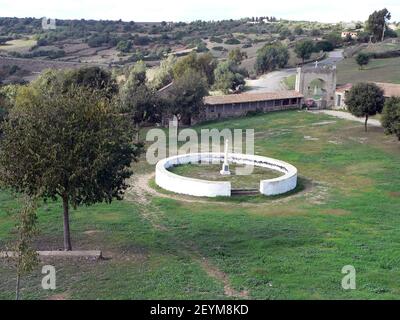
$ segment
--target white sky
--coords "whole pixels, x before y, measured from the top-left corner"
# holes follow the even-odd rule
[[[158,21],[190,21],[199,19],[204,20],[214,20],[258,16],[275,16],[279,18],[327,22],[333,22],[357,20],[365,21],[369,14],[375,10],[386,7],[392,14],[392,21],[400,21],[400,0],[329,0],[242,0],[238,1],[228,0],[108,0],[0,0],[0,16],[13,17],[43,17],[65,19],[100,19],[153,22]]]

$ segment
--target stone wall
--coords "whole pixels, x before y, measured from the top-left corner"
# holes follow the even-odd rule
[[[302,103],[302,99],[298,98],[292,98],[290,99],[281,99],[265,101],[253,102],[248,102],[232,104],[208,105],[205,106],[205,120],[211,120],[218,119],[239,117],[247,115],[249,112],[253,112],[257,111],[262,112],[268,112],[288,110],[293,109],[297,109],[301,108]]]
[[[192,163],[207,162],[222,163],[224,157],[224,153],[196,153],[194,154],[180,155],[161,160],[156,166],[156,184],[164,189],[175,193],[201,197],[231,196],[231,183],[227,182],[209,181],[179,176],[167,170],[174,166]],[[263,167],[281,172],[284,174],[278,178],[260,181],[260,193],[269,196],[282,194],[290,191],[296,188],[297,184],[297,169],[293,166],[285,162],[278,160],[261,156],[240,154],[230,154],[228,158],[230,163],[251,165]]]
[[[337,81],[336,68],[335,66],[330,67],[326,66],[320,67],[303,67],[297,68],[297,74],[296,79],[295,90],[299,92],[304,95],[305,100],[313,98],[313,92],[311,87],[311,83],[315,80],[321,80],[324,84],[323,88],[325,92],[325,97],[323,97],[323,101],[321,103],[321,107],[333,107],[335,104],[335,94]]]

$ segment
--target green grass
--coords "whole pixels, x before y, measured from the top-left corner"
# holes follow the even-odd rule
[[[47,292],[40,289],[40,269],[23,280],[23,297],[29,299],[42,299],[57,293],[71,299],[169,299],[200,299],[233,298],[224,295],[223,281],[211,276],[195,256],[202,257],[226,275],[232,287],[237,291],[248,290],[249,298],[262,299],[398,299],[400,295],[400,184],[400,144],[394,137],[385,136],[380,128],[371,127],[368,133],[364,132],[362,124],[321,115],[294,111],[272,113],[264,115],[207,124],[201,127],[233,128],[254,128],[256,139],[255,153],[284,160],[298,167],[302,182],[307,181],[304,192],[266,201],[228,200],[189,202],[154,196],[148,204],[123,201],[80,208],[72,213],[71,222],[74,247],[84,249],[101,249],[109,259],[99,262],[45,261],[55,265],[58,271],[56,292]],[[55,201],[40,209],[39,218],[41,233],[35,244],[41,249],[56,249],[62,246],[61,204]],[[9,211],[18,206],[14,197],[3,191],[0,195],[0,243],[4,244],[12,238],[13,215]],[[14,280],[12,270],[0,264],[0,299],[13,298]],[[345,291],[341,288],[342,268],[346,265],[353,265],[357,271],[357,290]],[[144,163],[138,163],[140,170],[150,172],[152,167]],[[325,125],[320,123],[327,120],[336,121]],[[306,135],[319,140],[305,140]]]
[[[289,76],[285,78],[284,78],[283,82],[287,89],[290,90],[294,90],[295,88],[296,79],[296,75],[292,75],[290,76]]]
[[[234,164],[230,165],[231,176],[221,176],[220,171],[223,164],[188,164],[173,167],[168,170],[182,176],[211,181],[230,181],[233,188],[259,189],[260,181],[263,180],[276,178],[282,175],[282,173],[264,168],[254,167],[251,175],[237,175],[236,170],[244,167],[240,166]]]
[[[32,39],[15,39],[17,40],[13,40],[9,41],[2,45],[0,45],[0,51],[2,50],[8,52],[14,51],[19,52],[26,52],[31,48],[36,45],[37,41]]]
[[[396,43],[376,43],[374,44],[370,44],[364,49],[360,52],[367,53],[381,53],[391,51],[395,51],[400,50],[400,44]]]
[[[364,82],[365,81],[383,82],[396,83],[400,83],[400,56],[395,58],[379,59],[371,59],[369,64],[365,66],[363,70],[359,70],[359,67],[356,62],[354,58],[348,58],[338,63],[337,68],[338,83],[340,84]]]

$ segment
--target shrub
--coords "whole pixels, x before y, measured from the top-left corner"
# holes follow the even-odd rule
[[[315,46],[315,51],[318,52],[320,51],[329,52],[334,50],[334,47],[332,43],[328,41],[324,40],[322,41],[318,41]]]
[[[216,51],[222,51],[220,52],[225,51],[227,50],[223,47],[221,46],[218,46],[211,48]]]
[[[231,39],[227,39],[225,42],[225,44],[232,45],[237,45],[242,43],[237,39],[235,38],[229,38]]]
[[[211,42],[218,43],[223,43],[223,39],[218,37],[212,36],[210,39]]]

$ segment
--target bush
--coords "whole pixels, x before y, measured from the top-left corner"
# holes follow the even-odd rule
[[[118,42],[117,46],[117,50],[121,52],[125,53],[129,52],[132,48],[132,41],[122,40]]]
[[[106,36],[102,35],[94,35],[89,38],[87,42],[90,47],[99,47],[103,45],[108,42],[108,38]]]
[[[220,52],[225,51],[227,50],[223,47],[221,46],[218,46],[211,48],[216,51],[222,51]]]
[[[212,36],[210,39],[210,41],[216,43],[221,43],[219,44],[223,43],[223,39],[218,37]]]
[[[395,50],[397,51],[389,51],[378,53],[373,53],[367,54],[371,57],[369,58],[377,59],[381,59],[390,58],[399,57],[400,55],[400,50]]]
[[[320,51],[329,52],[334,50],[334,47],[332,43],[328,41],[324,40],[322,41],[318,41],[315,46],[315,51],[318,52]]]
[[[225,44],[230,45],[237,45],[242,43],[237,39],[235,38],[229,38],[231,39],[227,39],[225,42]]]
[[[367,54],[363,53],[359,53],[356,57],[355,59],[357,63],[360,67],[361,70],[364,67],[362,66],[368,65],[370,58],[371,57]]]
[[[151,41],[151,39],[147,36],[135,36],[133,40],[134,44],[134,45],[143,46],[148,45]]]

